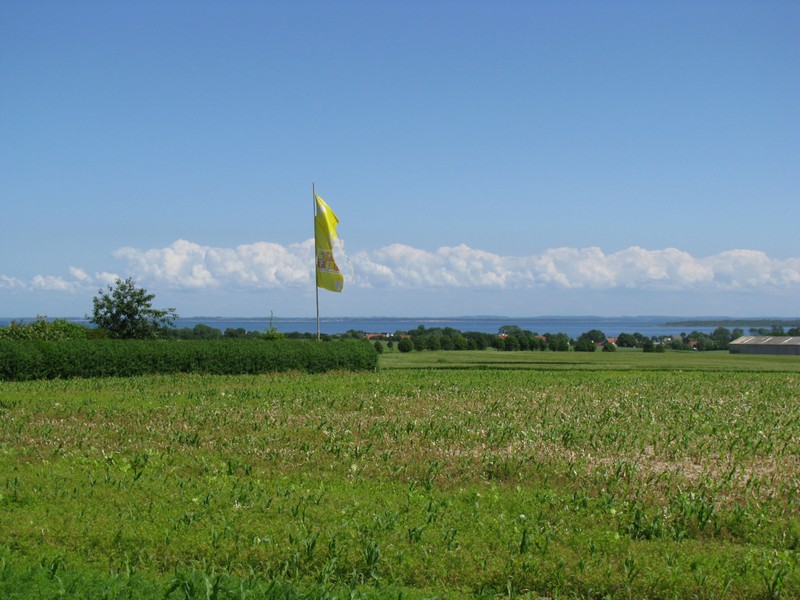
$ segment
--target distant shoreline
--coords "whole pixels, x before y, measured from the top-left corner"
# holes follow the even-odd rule
[[[792,327],[800,325],[800,318],[777,318],[755,317],[751,318],[711,317],[642,316],[632,317],[572,316],[517,317],[480,315],[463,317],[322,317],[320,321],[322,334],[342,334],[352,331],[362,331],[368,333],[393,333],[399,331],[407,331],[418,328],[452,328],[462,332],[473,331],[496,334],[502,326],[516,326],[539,334],[554,333],[563,333],[576,338],[583,333],[595,329],[602,331],[606,336],[615,337],[622,333],[639,333],[648,337],[685,334],[692,330],[709,334],[719,327],[748,329],[762,327]],[[192,328],[198,325],[204,325],[224,331],[229,328],[250,331],[263,331],[273,328],[282,333],[301,333],[316,332],[316,319],[307,317],[239,317],[202,316],[198,317],[178,317],[174,323],[176,329]],[[65,318],[65,320],[89,326],[87,318]],[[16,318],[16,322],[31,323],[35,318]],[[0,317],[0,326],[7,326],[11,320]]]
[[[778,318],[774,319],[764,318],[747,319],[743,318],[732,319],[728,318],[714,319],[704,319],[671,321],[664,324],[670,326],[693,327],[708,327],[712,326],[735,327],[768,327],[772,326],[785,327],[795,327],[800,326],[800,318]]]
[[[361,321],[396,321],[400,322],[413,321],[430,322],[443,321],[496,321],[501,320],[530,322],[541,321],[608,321],[639,320],[658,321],[667,326],[700,326],[707,327],[716,325],[727,326],[800,326],[800,317],[706,317],[680,318],[674,316],[652,315],[630,315],[614,316],[592,315],[554,315],[532,316],[482,315],[465,315],[461,316],[329,316],[319,318],[324,322]],[[249,316],[194,315],[178,317],[178,320],[191,321],[267,321],[272,320],[286,322],[314,320],[314,317],[302,316]],[[36,321],[37,317],[33,316],[16,317],[0,316],[0,323]],[[61,319],[74,322],[88,322],[88,317],[68,316],[47,316],[48,320]]]

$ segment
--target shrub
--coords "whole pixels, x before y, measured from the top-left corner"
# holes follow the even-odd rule
[[[398,350],[404,353],[411,352],[415,346],[413,341],[409,338],[402,338],[398,343]]]
[[[595,352],[597,348],[596,343],[586,334],[582,334],[579,338],[574,346],[574,350],[581,352]]]
[[[570,347],[569,338],[566,334],[562,333],[558,333],[554,335],[546,334],[548,349],[552,351],[568,351]]]
[[[0,328],[0,339],[17,340],[51,340],[84,339],[88,337],[89,330],[84,326],[61,319],[50,321],[45,316],[38,316],[35,321],[28,323],[13,321],[6,327]]]

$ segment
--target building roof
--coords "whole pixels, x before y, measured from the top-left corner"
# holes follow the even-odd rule
[[[757,345],[780,346],[800,346],[800,336],[742,336],[731,342],[731,345]]]

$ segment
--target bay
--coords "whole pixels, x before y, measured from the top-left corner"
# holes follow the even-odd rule
[[[687,317],[649,316],[605,317],[601,316],[548,316],[534,317],[466,316],[437,318],[429,317],[410,318],[406,317],[357,317],[323,318],[319,321],[321,332],[325,334],[342,334],[352,330],[368,333],[393,333],[412,330],[421,326],[427,329],[449,327],[463,332],[472,331],[487,333],[497,333],[501,327],[511,325],[540,334],[553,333],[564,333],[573,338],[592,329],[598,329],[608,337],[616,337],[621,333],[640,333],[646,336],[674,335],[694,331],[710,333],[716,328],[716,324],[697,326],[676,325],[675,321],[685,321]],[[316,333],[316,322],[315,318],[293,317],[245,317],[200,316],[179,318],[174,322],[177,328],[192,328],[200,323],[224,331],[229,328],[264,332],[271,326],[281,333]],[[13,319],[0,317],[0,326],[7,326]],[[89,325],[87,319],[69,318],[73,322]],[[704,323],[714,323],[715,317],[703,317]],[[17,319],[18,322],[31,322],[33,318]],[[719,317],[721,323],[725,318]]]
[[[463,332],[472,331],[497,334],[501,327],[511,325],[540,334],[551,333],[564,333],[574,338],[589,330],[600,329],[607,337],[615,337],[624,332],[631,333],[638,332],[646,336],[674,335],[696,330],[705,333],[711,333],[717,326],[696,327],[690,328],[668,324],[679,319],[667,317],[513,317],[491,316],[493,317],[407,318],[379,317],[359,318],[324,318],[320,320],[320,331],[325,334],[341,334],[352,330],[368,333],[393,333],[412,330],[419,327],[430,328],[452,328]],[[198,317],[189,319],[178,319],[176,327],[193,327],[197,324],[205,324],[223,331],[227,328],[243,328],[248,331],[266,331],[271,325],[278,331],[284,333],[298,332],[303,333],[316,333],[316,319],[309,318],[240,319]]]

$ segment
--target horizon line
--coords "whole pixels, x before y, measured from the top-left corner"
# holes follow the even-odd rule
[[[343,320],[435,320],[443,321],[452,320],[487,320],[510,319],[538,320],[553,319],[639,319],[643,318],[658,319],[703,320],[754,321],[775,320],[788,321],[800,321],[800,316],[779,316],[757,315],[748,316],[714,315],[696,315],[644,314],[635,315],[559,314],[529,316],[495,315],[399,316],[380,315],[374,316],[334,316],[320,317],[320,321]],[[260,321],[279,320],[283,321],[306,320],[316,320],[315,316],[256,316],[193,315],[191,316],[178,316],[176,320],[214,319],[225,320],[256,320]],[[41,316],[51,320],[61,319],[68,320],[89,320],[88,316],[59,316],[51,317],[44,315],[16,317],[0,316],[2,321],[34,320]]]

